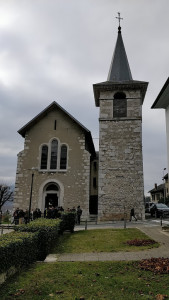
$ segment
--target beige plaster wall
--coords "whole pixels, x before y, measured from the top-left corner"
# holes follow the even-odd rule
[[[60,201],[59,205],[63,205],[64,209],[71,208],[74,206],[81,205],[83,212],[83,216],[88,215],[89,205],[90,162],[90,153],[85,150],[85,136],[83,130],[69,117],[59,109],[55,109],[50,112],[41,120],[32,127],[27,133],[25,137],[24,150],[18,154],[18,162],[16,178],[16,186],[15,191],[14,208],[18,207],[25,209],[29,207],[30,192],[31,184],[32,172],[31,168],[35,168],[34,173],[34,177],[32,199],[32,208],[34,209],[38,206],[43,212],[44,208],[43,190],[46,184],[50,182],[56,182],[60,188]],[[40,170],[40,154],[41,145],[45,143],[48,144],[51,139],[57,138],[59,142],[68,145],[68,166],[66,171],[64,170],[50,171]],[[56,130],[54,130],[54,125],[55,119],[57,123]]]

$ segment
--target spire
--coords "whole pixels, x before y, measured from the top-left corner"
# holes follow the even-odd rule
[[[118,17],[115,17],[119,20],[118,35],[117,40],[114,52],[112,59],[108,76],[107,81],[116,81],[114,82],[121,81],[128,81],[132,80],[132,76],[129,65],[125,49],[121,33],[120,19],[121,20],[123,19],[120,17],[120,13],[118,13]]]

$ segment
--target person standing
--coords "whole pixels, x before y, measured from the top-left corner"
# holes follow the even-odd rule
[[[132,221],[132,217],[134,217],[136,222],[137,220],[137,218],[136,218],[134,208],[132,208],[130,212],[130,221]]]
[[[26,225],[29,221],[29,213],[28,209],[26,209],[24,215],[24,222]]]
[[[77,224],[79,224],[80,226],[80,221],[82,213],[82,208],[81,210],[80,206],[77,207],[77,213],[76,211],[77,215]]]

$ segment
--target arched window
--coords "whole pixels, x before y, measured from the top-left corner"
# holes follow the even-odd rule
[[[52,183],[51,184],[47,186],[46,191],[51,191],[49,190],[58,191],[58,186],[56,184]]]
[[[51,143],[51,158],[50,165],[50,169],[57,169],[57,165],[58,149],[58,142],[57,140],[53,140]]]
[[[119,92],[114,95],[113,106],[113,116],[114,118],[127,117],[127,102],[125,93],[121,92]]]
[[[43,145],[42,147],[41,154],[41,167],[39,168],[43,169],[47,169],[48,154],[48,146],[47,145]]]
[[[62,145],[61,147],[60,158],[60,169],[66,169],[67,167],[67,146],[66,145]]]

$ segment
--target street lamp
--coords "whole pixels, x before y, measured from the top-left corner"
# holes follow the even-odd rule
[[[30,196],[29,207],[29,222],[30,222],[31,208],[32,201],[32,197],[33,183],[34,173],[32,173],[31,186]]]
[[[165,167],[163,170],[163,176],[162,180],[163,178],[164,190],[164,204],[165,202],[165,185],[164,176],[164,172],[166,169]]]
[[[30,221],[31,212],[32,198],[33,184],[34,176],[34,172],[32,171],[37,170],[39,169],[32,167],[34,168],[32,168],[28,170],[32,170],[31,186],[30,194],[29,209],[29,223]]]

